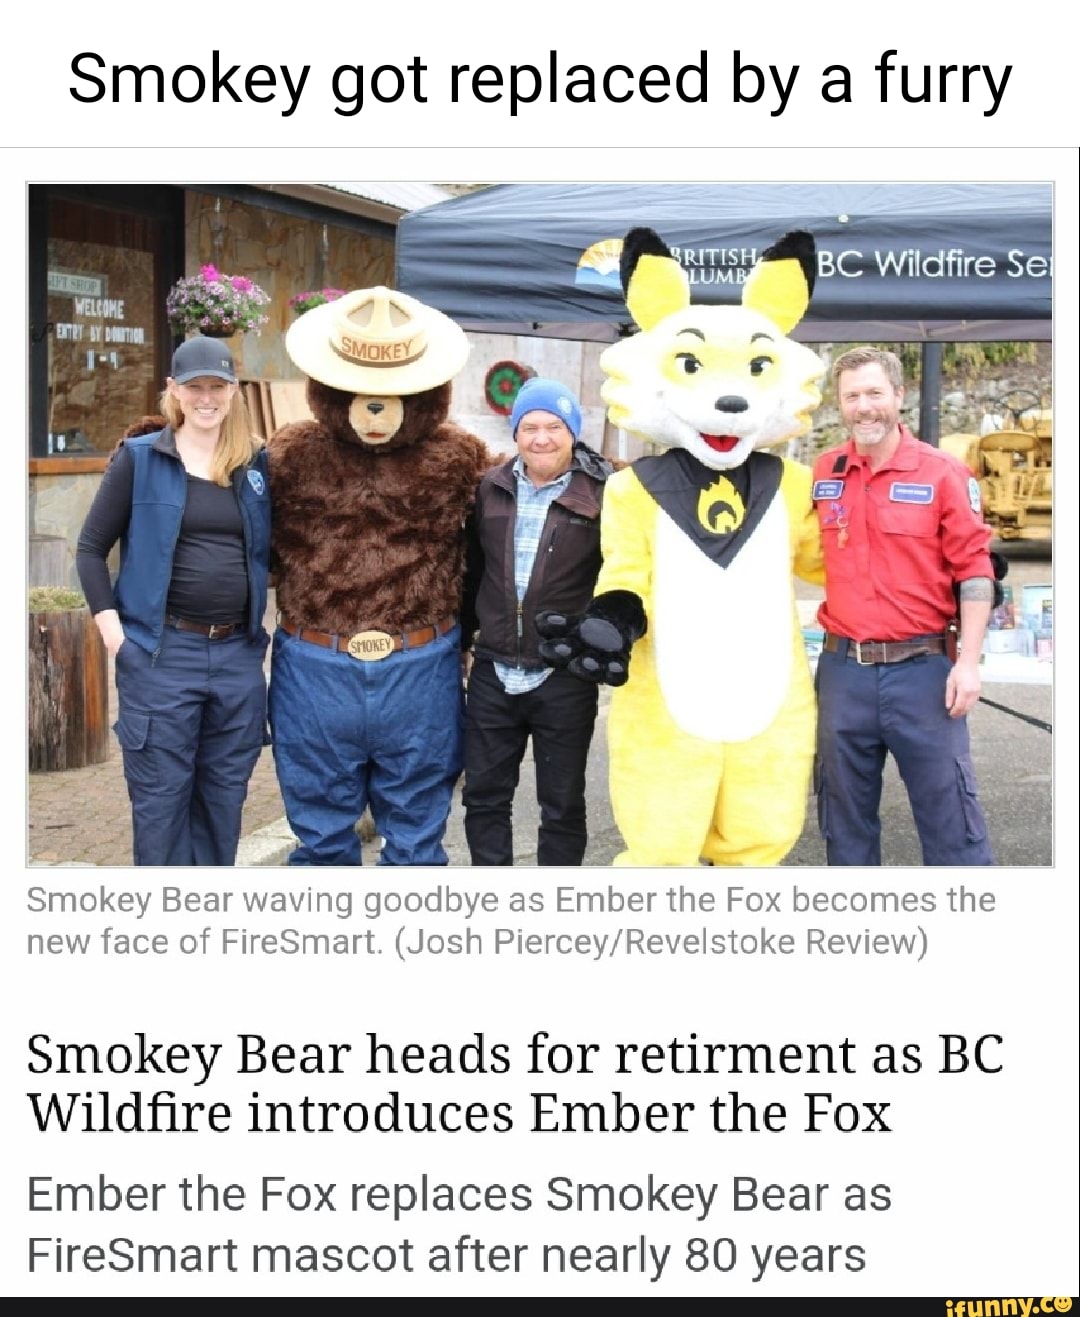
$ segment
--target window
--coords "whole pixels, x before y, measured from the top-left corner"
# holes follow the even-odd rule
[[[168,215],[107,206],[108,189],[103,190],[103,201],[84,202],[69,195],[48,195],[47,236],[37,269],[45,284],[37,304],[45,310],[43,333],[36,334],[39,368],[34,382],[40,392],[32,432],[32,456],[44,458],[105,457],[129,425],[143,415],[158,412],[158,395],[164,382],[161,367],[169,346],[163,319],[166,268],[171,252],[172,223]]]

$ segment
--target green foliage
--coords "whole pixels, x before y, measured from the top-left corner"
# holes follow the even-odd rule
[[[942,394],[955,390],[961,390],[970,400],[969,411],[1000,410],[986,400],[987,385],[1010,376],[1014,371],[1019,380],[1013,391],[1023,396],[1025,405],[1029,402],[1025,367],[1034,367],[1037,375],[1042,362],[1047,380],[1049,343],[1013,342],[942,343]],[[811,462],[818,452],[844,442],[849,436],[838,415],[835,390],[830,371],[822,386],[824,405],[815,415],[812,432],[802,442],[804,451],[800,460]],[[903,415],[906,423],[916,430],[918,426],[918,393],[921,387],[923,343],[879,342],[867,345],[893,352],[900,357],[907,393]],[[831,363],[855,344],[843,342],[818,345],[823,359]],[[978,421],[969,415],[952,428],[964,430],[977,428]],[[1052,405],[1048,383],[1044,386],[1043,407]],[[976,405],[975,399],[980,390],[984,399]]]
[[[949,342],[942,345],[942,373],[946,377],[970,383],[995,368],[1019,364],[1034,364],[1036,360],[1037,344],[1033,342]],[[897,352],[901,359],[905,381],[909,384],[917,384],[921,381],[922,344],[917,342],[898,344],[877,343],[872,346]]]
[[[847,428],[840,422],[830,424],[823,421],[815,424],[813,430],[803,441],[807,451],[807,457],[803,458],[804,462],[811,459],[827,449],[844,443],[848,437]]]
[[[80,591],[57,586],[34,586],[29,589],[28,604],[28,611],[32,613],[47,612],[74,611],[86,607],[86,599]]]

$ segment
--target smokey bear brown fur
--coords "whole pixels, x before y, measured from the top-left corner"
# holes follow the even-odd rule
[[[272,505],[272,568],[275,574],[278,607],[288,622],[345,637],[370,628],[394,634],[459,613],[463,559],[463,524],[480,478],[494,461],[481,441],[447,419],[451,393],[450,383],[404,398],[404,421],[391,441],[379,447],[362,444],[352,429],[348,412],[355,395],[308,380],[308,403],[315,420],[287,425],[275,434],[268,448]]]

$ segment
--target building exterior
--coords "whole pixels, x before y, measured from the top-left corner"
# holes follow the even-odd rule
[[[226,273],[246,275],[270,294],[269,324],[261,331],[229,340],[242,380],[294,380],[298,374],[284,353],[284,333],[292,318],[288,300],[297,292],[327,286],[350,288],[393,282],[395,224],[404,212],[446,198],[444,189],[422,183],[243,186],[111,186],[38,185],[29,187],[30,408],[27,449],[31,584],[76,584],[73,548],[114,443],[133,420],[155,411],[176,341],[164,315],[167,293],[176,280],[210,262]]]
[[[246,275],[271,296],[263,331],[235,336],[228,341],[242,381],[273,389],[301,378],[284,351],[284,334],[293,318],[288,299],[298,292],[325,287],[349,289],[393,283],[396,224],[403,214],[449,198],[449,188],[424,182],[236,185],[33,185],[29,190],[30,413],[28,431],[29,585],[77,585],[74,558],[78,535],[112,449],[130,422],[155,412],[176,342],[165,313],[166,296],[176,280],[210,262],[227,275]],[[584,437],[596,447],[615,452],[599,396],[601,344],[516,335],[470,333],[474,351],[454,385],[453,418],[485,440],[493,450],[512,450],[506,418],[492,403],[490,376],[502,363],[566,381],[583,402]],[[288,400],[302,406],[302,392],[293,387]]]

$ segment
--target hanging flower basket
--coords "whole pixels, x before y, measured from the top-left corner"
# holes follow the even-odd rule
[[[298,293],[291,297],[288,304],[293,311],[298,316],[316,307],[338,299],[344,295],[345,290],[336,288],[324,288],[320,290],[309,290]]]
[[[499,415],[507,416],[511,414],[517,395],[524,383],[535,375],[535,370],[510,360],[503,360],[493,364],[486,373],[484,385],[485,399],[489,407]]]
[[[166,312],[171,327],[176,334],[199,334],[211,337],[226,337],[243,332],[259,332],[270,319],[262,310],[271,300],[267,293],[245,276],[221,274],[212,263],[201,267],[198,275],[182,278],[171,288],[166,301]]]

